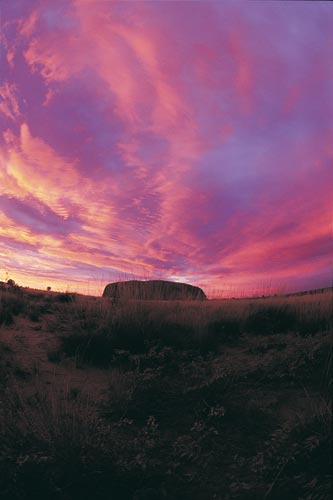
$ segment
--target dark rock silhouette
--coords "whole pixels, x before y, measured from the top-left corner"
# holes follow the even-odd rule
[[[124,298],[142,300],[206,300],[206,296],[202,289],[198,287],[183,283],[161,280],[151,280],[147,281],[131,280],[129,281],[116,282],[107,285],[104,290],[103,297],[109,297],[115,300]]]

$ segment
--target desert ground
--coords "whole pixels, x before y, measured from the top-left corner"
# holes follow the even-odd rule
[[[333,290],[329,289],[310,294],[250,299],[209,300],[201,302],[121,300],[113,304],[109,299],[28,289],[13,285],[0,290],[0,498],[4,500],[29,499],[195,500],[260,499],[324,500],[330,498],[332,305]]]

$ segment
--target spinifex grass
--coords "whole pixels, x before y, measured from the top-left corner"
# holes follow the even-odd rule
[[[97,300],[80,298],[73,302],[63,305],[61,320],[66,322],[66,334],[64,334],[61,348],[66,355],[79,357],[82,361],[104,366],[110,363],[114,349],[124,349],[134,353],[146,352],[154,341],[178,349],[196,349],[202,352],[216,351],[224,344],[237,343],[241,335],[271,335],[292,332],[297,335],[307,336],[329,330],[329,293],[315,297],[298,297],[258,299],[245,299],[236,301],[178,302],[123,300],[113,305],[108,299]]]
[[[310,296],[231,300],[213,300],[199,303],[125,300],[114,303],[106,299],[77,296],[59,300],[56,294],[40,295],[24,293],[25,307],[14,318],[14,323],[1,325],[0,374],[7,377],[1,385],[0,428],[0,496],[6,500],[23,500],[39,498],[82,500],[96,499],[133,500],[153,498],[204,500],[208,498],[302,498],[326,500],[329,483],[328,473],[329,425],[331,414],[329,399],[331,380],[330,293]],[[20,369],[31,374],[24,378],[18,376]],[[29,314],[35,307],[39,315]]]

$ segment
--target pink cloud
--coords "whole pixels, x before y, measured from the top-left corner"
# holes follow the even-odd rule
[[[89,274],[113,277],[122,273],[153,276],[176,277],[215,288],[255,290],[257,283],[286,281],[289,287],[326,281],[329,273],[332,166],[331,88],[328,67],[330,59],[328,11],[322,16],[323,7],[288,5],[284,11],[277,3],[260,3],[255,10],[246,5],[242,10],[234,2],[216,3],[195,2],[175,4],[171,2],[103,2],[78,0],[58,4],[33,2],[24,12],[17,8],[7,9],[3,38],[6,52],[0,109],[5,119],[0,143],[0,202],[2,209],[0,240],[0,264],[22,273],[23,265],[40,275],[40,280],[52,277],[50,270],[54,262],[54,281],[82,287]]]
[[[15,84],[10,84],[6,82],[0,87],[0,99],[1,97],[0,105],[0,112],[8,118],[15,121],[16,118],[20,115],[20,111],[17,96],[17,89]]]

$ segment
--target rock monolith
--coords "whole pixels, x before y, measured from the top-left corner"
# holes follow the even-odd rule
[[[163,280],[152,280],[146,281],[134,280],[111,283],[106,286],[103,293],[103,297],[109,297],[116,300],[121,299],[152,300],[206,300],[207,297],[201,288],[188,284]]]

